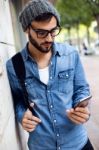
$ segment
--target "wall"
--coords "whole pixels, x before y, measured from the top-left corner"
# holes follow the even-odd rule
[[[8,80],[7,76],[6,67],[6,62],[8,59],[9,58],[16,53],[16,46],[14,34],[16,32],[13,32],[13,26],[12,22],[13,22],[10,10],[11,10],[8,0],[0,0],[0,150],[28,150],[26,142],[27,140],[27,134],[25,139],[24,132],[19,125],[19,124],[15,122],[15,118],[13,106],[13,102],[10,89]],[[21,47],[20,45],[19,47]]]

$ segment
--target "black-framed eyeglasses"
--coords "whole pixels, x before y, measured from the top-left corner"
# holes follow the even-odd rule
[[[34,29],[32,26],[31,24],[31,26],[32,30],[36,33],[38,38],[43,38],[47,37],[50,32],[51,37],[52,36],[53,37],[57,36],[60,32],[61,31],[61,27],[57,26],[50,30],[38,29]]]

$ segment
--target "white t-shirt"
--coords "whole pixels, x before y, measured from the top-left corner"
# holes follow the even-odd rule
[[[42,69],[39,69],[39,73],[40,79],[43,83],[47,85],[49,80],[49,67],[48,66]]]

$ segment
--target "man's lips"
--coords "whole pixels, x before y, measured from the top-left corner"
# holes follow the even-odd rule
[[[41,45],[47,46],[52,45],[52,43],[44,43]]]
[[[46,43],[42,44],[43,46],[48,47],[52,45],[52,43]]]

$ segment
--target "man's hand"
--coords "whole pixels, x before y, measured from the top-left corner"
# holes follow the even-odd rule
[[[77,107],[74,109],[72,108],[68,110],[66,110],[67,115],[70,120],[77,124],[81,124],[84,123],[89,120],[90,114],[88,107]]]
[[[41,123],[41,120],[38,118],[34,116],[33,115],[32,113],[28,108],[24,115],[22,121],[22,125],[24,129],[25,130],[29,132],[31,132],[35,130],[36,126],[40,123]],[[33,107],[33,103],[31,106]]]

